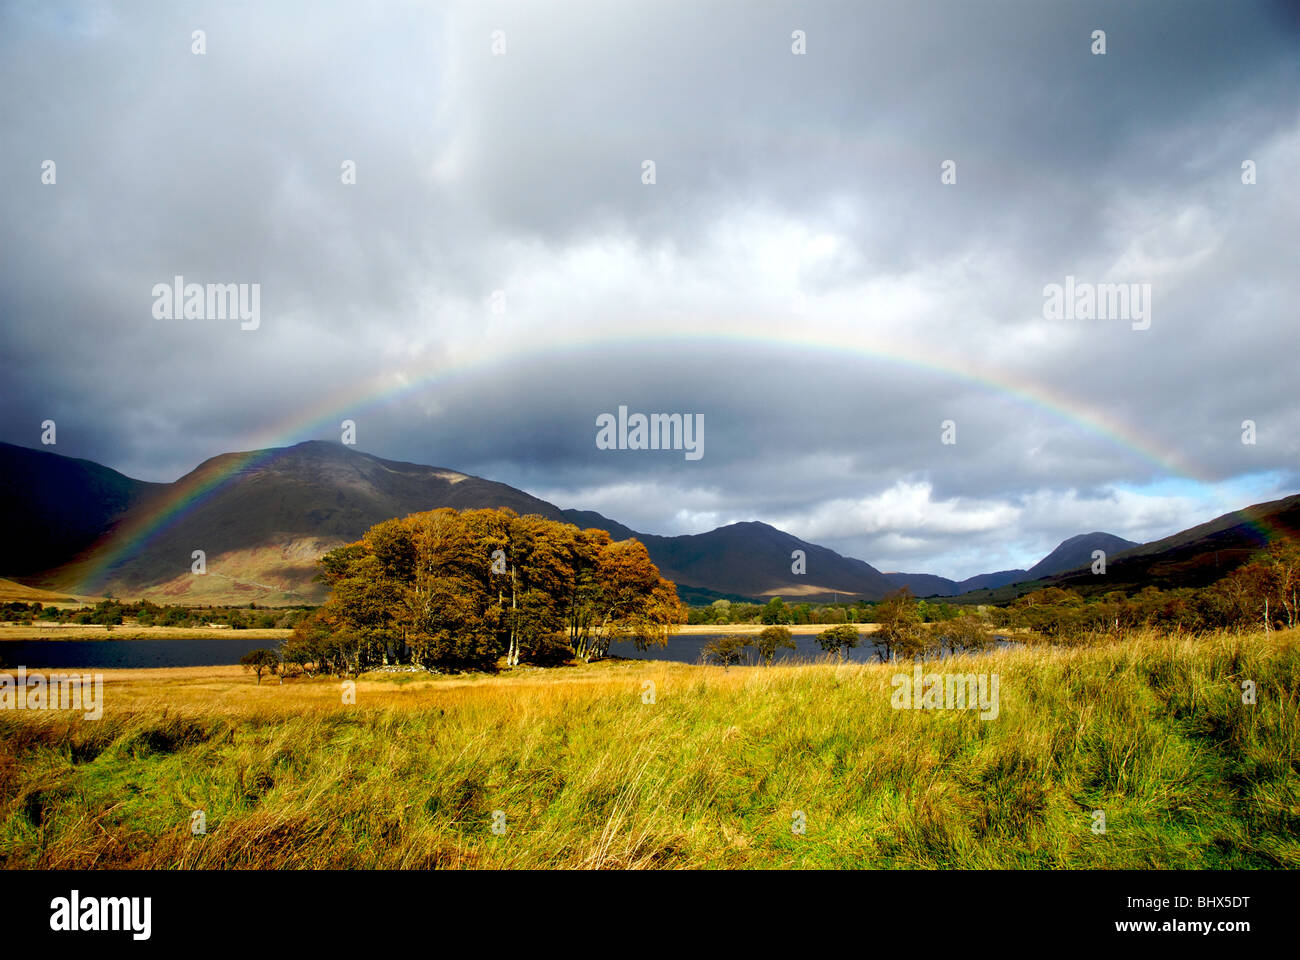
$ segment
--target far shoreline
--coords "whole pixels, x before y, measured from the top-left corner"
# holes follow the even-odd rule
[[[726,634],[752,635],[756,636],[770,625],[764,624],[696,624],[680,626],[677,635],[684,636],[704,636]],[[817,635],[838,624],[782,624],[794,635]],[[874,623],[850,624],[857,628],[860,633],[870,633],[879,629],[879,625]]]
[[[180,627],[116,625],[110,630],[99,624],[51,624],[38,625],[0,624],[0,642],[44,640],[61,641],[78,640],[87,641],[238,638],[283,641],[292,635],[292,629],[266,628],[235,629],[227,627]],[[673,635],[682,637],[729,635],[756,636],[769,625],[763,624],[679,625]],[[836,624],[785,624],[793,636],[814,636],[820,634]],[[872,623],[852,624],[863,634],[876,632],[880,625]]]

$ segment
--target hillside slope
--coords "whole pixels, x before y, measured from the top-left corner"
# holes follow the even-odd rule
[[[1003,603],[1039,587],[1050,586],[1073,589],[1085,595],[1116,590],[1132,593],[1150,585],[1164,589],[1207,586],[1232,572],[1277,538],[1300,539],[1300,494],[1283,499],[1252,505],[1153,542],[1132,547],[1113,556],[1108,554],[1105,575],[1092,575],[1089,566],[992,590],[964,595],[963,602]]]
[[[94,543],[123,514],[165,485],[136,480],[92,461],[66,457],[47,450],[35,450],[0,442],[0,528],[5,532],[0,542],[0,577],[22,577],[58,564]]]
[[[320,600],[324,591],[313,582],[316,558],[331,548],[357,539],[368,527],[385,519],[440,507],[456,508],[502,507],[562,520],[555,506],[506,485],[440,468],[386,460],[336,444],[313,441],[286,448],[221,455],[207,461],[173,484],[163,485],[121,516],[106,534],[71,561],[39,576],[38,584],[55,589],[149,597],[172,602],[258,602],[281,603]],[[200,577],[191,573],[192,551],[205,551],[208,574]]]

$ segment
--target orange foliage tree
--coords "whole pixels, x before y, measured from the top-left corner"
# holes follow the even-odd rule
[[[312,623],[297,632],[295,642],[321,644],[323,658],[340,661],[345,672],[356,672],[384,662],[411,662],[433,668],[493,668],[502,656],[510,667],[520,662],[553,663],[575,656],[586,661],[606,656],[614,639],[630,640],[640,649],[663,643],[685,616],[674,585],[662,577],[639,540],[613,542],[607,533],[501,509],[458,511],[445,508],[376,524],[358,542],[333,550],[319,561],[320,579],[331,587],[331,596]],[[309,659],[310,652],[296,651],[298,659]]]

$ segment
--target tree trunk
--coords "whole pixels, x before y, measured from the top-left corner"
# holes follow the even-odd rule
[[[508,657],[508,665],[512,667],[517,666],[519,658],[518,653],[517,602],[516,575],[516,569],[512,564],[511,571],[512,599],[512,615],[511,620],[510,643]]]

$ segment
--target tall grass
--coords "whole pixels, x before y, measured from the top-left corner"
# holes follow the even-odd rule
[[[927,671],[999,673],[1000,715],[986,722],[970,711],[892,710],[890,678],[903,666],[863,664],[724,669],[632,661],[483,678],[372,677],[358,682],[356,705],[343,705],[336,680],[255,685],[240,674],[187,671],[180,680],[109,678],[103,721],[27,713],[0,713],[0,862],[11,867],[566,867],[1223,868],[1300,866],[1300,777],[1298,770],[1300,645],[1295,633],[1170,639],[1148,636],[1088,649],[1016,649],[928,664]],[[193,810],[205,812],[207,835],[191,834]],[[1243,680],[1255,682],[1257,703],[1242,704]],[[646,680],[655,684],[655,703],[641,702]],[[1093,832],[1097,810],[1105,812],[1105,834]],[[504,833],[493,833],[495,811],[504,816]],[[792,830],[798,810],[807,831]]]

